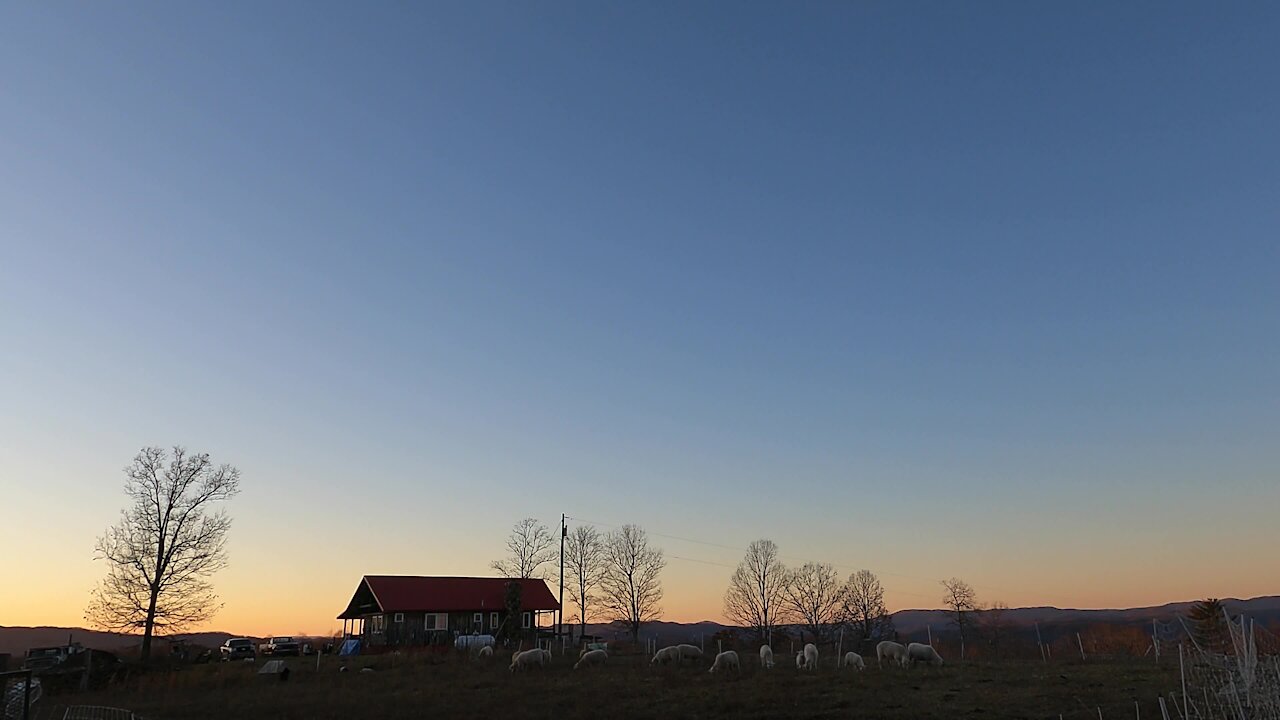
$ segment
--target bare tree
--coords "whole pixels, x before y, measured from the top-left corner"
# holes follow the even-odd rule
[[[1008,633],[1008,621],[1007,614],[1009,609],[1007,604],[1001,601],[996,601],[975,615],[977,630],[985,639],[992,649],[996,657],[1000,656],[1002,642]]]
[[[841,621],[853,627],[859,634],[862,639],[870,639],[888,626],[888,614],[884,601],[884,588],[876,575],[869,570],[864,569],[852,573],[846,581],[842,589],[842,606],[839,614]]]
[[[515,524],[506,542],[509,554],[507,558],[493,561],[489,566],[505,578],[546,578],[542,568],[556,557],[552,533],[545,525],[533,518],[525,518]]]
[[[751,543],[743,560],[732,575],[724,599],[724,613],[727,618],[744,627],[753,628],[763,642],[771,643],[772,628],[777,622],[787,579],[787,570],[778,558],[778,548],[772,540],[762,539]]]
[[[636,525],[628,524],[606,536],[604,553],[605,569],[601,583],[601,605],[611,619],[623,622],[631,632],[633,641],[637,641],[641,624],[661,617],[661,609],[658,605],[664,595],[659,577],[666,564],[663,552],[650,546],[645,531]]]
[[[578,525],[567,537],[564,559],[566,576],[570,600],[577,608],[577,619],[580,625],[580,635],[584,634],[589,611],[599,598],[594,594],[603,579],[605,568],[604,539],[595,528],[585,525]]]
[[[841,589],[836,572],[830,564],[808,562],[789,573],[783,596],[787,609],[812,632],[816,641],[821,641],[823,629],[833,622],[842,604]]]
[[[192,454],[177,446],[169,453],[159,447],[143,448],[125,469],[125,492],[132,504],[121,512],[120,519],[97,540],[94,558],[107,561],[107,575],[93,591],[84,618],[95,627],[117,631],[142,631],[141,659],[148,661],[155,633],[172,632],[208,619],[221,607],[210,583],[211,576],[227,565],[226,538],[232,521],[224,510],[213,510],[214,504],[231,498],[238,492],[239,470],[229,465],[213,466],[208,453]]]
[[[942,602],[953,614],[952,622],[959,631],[962,644],[966,637],[966,632],[971,623],[970,614],[977,606],[976,592],[968,583],[955,577],[940,582],[946,591]]]

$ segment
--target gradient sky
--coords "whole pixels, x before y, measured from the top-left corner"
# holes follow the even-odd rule
[[[121,469],[141,446],[183,444],[243,470],[227,569],[216,580],[227,606],[211,626],[247,633],[328,631],[363,573],[484,574],[517,518],[572,516],[727,546],[654,538],[672,557],[665,577],[669,620],[719,618],[726,579],[748,541],[769,536],[789,560],[817,559],[882,572],[892,608],[938,606],[938,578],[961,575],[988,601],[1090,607],[1280,593],[1280,477],[1280,7],[1273,3],[281,3],[4,3],[0,10],[0,545],[4,568],[0,624],[77,624],[102,566],[91,559],[94,540],[124,506]]]

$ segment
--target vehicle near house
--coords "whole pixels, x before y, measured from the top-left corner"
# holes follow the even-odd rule
[[[301,647],[300,643],[291,636],[274,636],[269,639],[264,650],[264,654],[275,657],[282,656],[296,656],[300,655]]]
[[[255,659],[256,653],[252,640],[248,638],[229,638],[220,648],[221,659],[225,661],[249,659]]]
[[[67,645],[29,649],[26,653],[22,669],[40,673],[54,669],[64,664],[71,658],[83,652],[84,648],[78,643],[72,643]]]

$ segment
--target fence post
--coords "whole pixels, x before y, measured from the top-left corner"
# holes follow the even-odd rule
[[[1076,633],[1077,637],[1078,643],[1080,650],[1082,661],[1086,660],[1085,652],[1083,648],[1082,640],[1079,632]]]

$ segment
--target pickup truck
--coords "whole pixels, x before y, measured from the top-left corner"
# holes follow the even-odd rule
[[[263,651],[264,655],[277,656],[299,656],[301,647],[300,643],[290,636],[276,636],[270,638]]]
[[[225,661],[248,659],[254,659],[256,654],[252,640],[247,638],[230,638],[220,647],[221,659]]]

